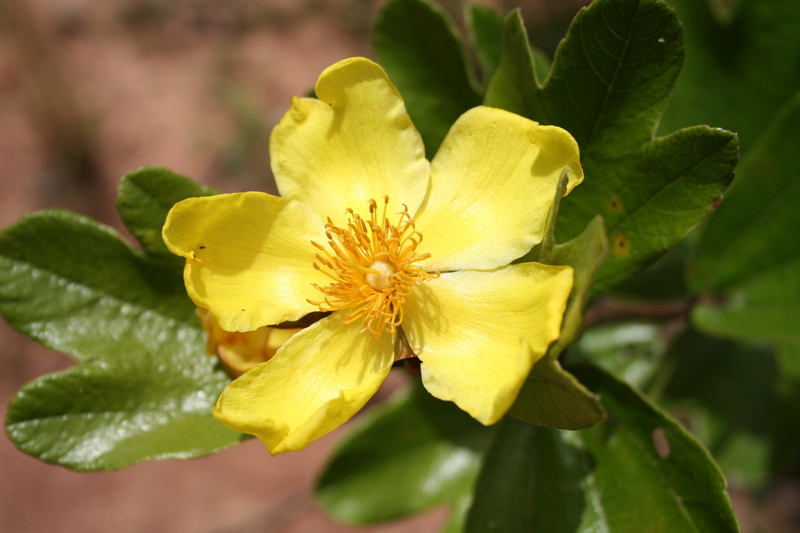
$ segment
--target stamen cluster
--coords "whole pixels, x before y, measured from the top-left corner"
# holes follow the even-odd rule
[[[319,306],[321,312],[337,311],[345,325],[361,319],[364,324],[364,329],[377,338],[386,328],[392,335],[404,320],[403,306],[410,294],[415,283],[437,277],[436,273],[428,273],[414,264],[428,258],[431,254],[417,254],[416,249],[422,240],[422,235],[417,231],[405,205],[398,215],[397,223],[393,224],[387,219],[386,214],[389,199],[385,195],[382,215],[378,216],[378,203],[373,199],[369,200],[370,220],[365,220],[348,207],[348,222],[345,228],[337,227],[329,217],[326,224],[327,247],[311,241],[318,250],[314,267],[332,279],[333,283],[325,286],[313,285],[325,295],[324,301],[307,300],[313,305]]]

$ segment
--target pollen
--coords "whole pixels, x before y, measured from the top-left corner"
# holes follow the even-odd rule
[[[384,196],[382,210],[374,199],[368,201],[370,217],[367,221],[348,207],[348,219],[346,227],[337,227],[329,217],[326,224],[327,247],[312,241],[312,245],[319,249],[313,266],[333,281],[328,286],[312,285],[325,295],[322,301],[307,300],[324,312],[337,311],[343,323],[348,324],[363,321],[365,331],[377,338],[386,330],[392,335],[404,320],[403,307],[416,283],[438,277],[438,273],[428,273],[416,264],[430,257],[430,254],[416,252],[423,236],[416,230],[406,205],[397,215],[396,223],[392,223],[387,217],[388,196]]]

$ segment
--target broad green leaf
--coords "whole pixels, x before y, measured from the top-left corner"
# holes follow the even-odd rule
[[[503,17],[490,7],[479,4],[470,4],[466,12],[466,23],[470,39],[476,54],[482,75],[481,79],[486,84],[491,80],[500,63],[502,52]]]
[[[739,133],[743,149],[749,149],[761,134],[770,119],[791,97],[800,85],[800,4],[795,0],[737,0],[731,3],[712,0],[669,0],[677,11],[684,28],[686,59],[669,106],[661,120],[659,131],[666,133],[698,123],[716,125]],[[725,14],[718,13],[721,6],[727,6]]]
[[[508,417],[503,420],[487,453],[476,487],[473,504],[469,512],[464,533],[526,533],[530,532],[571,533],[582,531],[579,527],[587,506],[582,485],[587,474],[586,458],[583,450],[565,441],[557,430],[543,428],[527,424]]]
[[[163,242],[161,232],[168,212],[174,204],[186,198],[216,194],[213,189],[200,185],[192,180],[161,167],[143,167],[124,175],[118,188],[117,209],[126,226],[148,254],[156,256],[162,256],[178,261],[182,264],[183,260],[169,252]]]
[[[527,532],[570,533],[604,531],[610,533],[639,533],[643,531],[666,531],[678,533],[738,532],[722,474],[698,441],[667,415],[627,385],[597,368],[582,365],[575,373],[591,390],[600,395],[610,416],[608,421],[593,428],[573,433],[529,426],[507,418],[487,454],[476,486],[475,501],[468,517],[466,532]]]
[[[366,524],[395,519],[444,503],[454,504],[469,495],[491,429],[481,425],[451,403],[435,399],[416,383],[414,388],[366,415],[339,446],[319,479],[317,490],[317,502],[334,518],[351,524]]]
[[[593,289],[594,295],[613,286],[640,271],[684,238],[691,229],[716,207],[727,185],[731,182],[738,157],[736,134],[703,126],[681,130],[668,137],[660,138],[644,145],[638,150],[615,159],[585,159],[583,168],[587,176],[595,176],[595,180],[586,179],[565,201],[559,223],[565,221],[563,229],[582,223],[588,213],[580,212],[590,206],[598,206],[605,220],[610,244],[610,253],[596,277]]]
[[[573,376],[561,368],[558,359],[545,356],[536,363],[508,413],[509,415],[527,423],[545,427],[576,430],[590,427],[604,420],[605,414],[596,396],[587,389]]]
[[[561,336],[550,347],[547,354],[537,362],[523,385],[515,402],[509,411],[510,415],[536,425],[566,429],[578,429],[592,426],[604,419],[604,414],[595,396],[587,390],[567,372],[562,369],[557,358],[579,335],[583,321],[583,315],[588,299],[592,278],[608,252],[602,218],[596,217],[581,235],[566,244],[553,246],[552,228],[559,209],[557,200],[551,210],[544,243],[532,252],[536,257],[526,257],[529,261],[539,258],[550,264],[571,265],[574,269],[574,283],[562,326]]]
[[[118,353],[121,345],[136,346],[155,354],[161,350],[160,335],[165,328],[176,337],[199,338],[202,333],[191,302],[186,295],[180,266],[149,259],[131,249],[114,230],[81,216],[61,211],[46,211],[27,215],[0,235],[0,312],[12,327],[51,349],[67,354],[79,361],[106,360]]]
[[[653,132],[665,107],[681,65],[683,50],[680,25],[672,9],[660,0],[597,0],[578,14],[557,51],[548,79],[541,83],[536,78],[530,49],[519,14],[512,13],[505,20],[503,59],[485,97],[486,105],[504,108],[540,122],[563,127],[572,134],[580,145],[586,180],[565,199],[557,230],[561,242],[577,235],[598,212],[603,215],[610,242],[610,256],[595,277],[594,294],[611,287],[645,267],[682,239],[713,207],[732,178],[738,154],[735,134],[703,126],[680,131],[666,138],[653,139]]]
[[[380,63],[402,95],[411,119],[421,134],[425,144],[427,157],[432,158],[451,126],[459,116],[469,109],[480,104],[481,100],[471,81],[461,42],[452,23],[442,10],[426,0],[390,0],[381,7],[374,29],[373,44]]]
[[[21,450],[42,460],[77,470],[113,470],[148,459],[185,459],[209,454],[239,442],[242,435],[229,430],[214,420],[210,413],[219,393],[229,379],[215,368],[215,361],[204,355],[202,339],[191,339],[189,343],[197,349],[193,355],[165,357],[135,348],[127,350],[124,344],[119,345],[116,361],[105,363],[99,361],[74,367],[63,372],[44,376],[23,387],[9,406],[5,423],[8,436]]]
[[[800,164],[796,152],[800,139],[797,125],[800,120],[800,92],[779,114],[742,161],[735,183],[701,235],[690,270],[690,284],[695,292],[717,294],[704,300],[695,310],[693,318],[697,326],[714,334],[736,337],[755,337],[785,342],[800,342],[800,240],[790,234],[800,223]]]
[[[150,458],[185,458],[207,454],[238,442],[242,436],[225,428],[214,420],[210,412],[218,395],[230,379],[204,352],[204,335],[183,286],[181,268],[170,262],[146,257],[131,249],[113,230],[78,215],[57,211],[29,214],[0,235],[0,312],[13,327],[52,349],[66,353],[84,364],[61,373],[45,376],[24,387],[12,401],[5,422],[9,438],[24,452],[78,470],[115,469]]]

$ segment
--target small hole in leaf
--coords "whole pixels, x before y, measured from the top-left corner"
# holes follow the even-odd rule
[[[659,427],[653,430],[651,437],[656,453],[663,459],[669,458],[670,452],[670,445],[663,428]]]

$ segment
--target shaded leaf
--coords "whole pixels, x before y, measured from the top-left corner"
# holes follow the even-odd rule
[[[461,42],[452,23],[442,10],[426,0],[390,0],[381,7],[374,29],[373,44],[380,63],[402,95],[409,115],[422,136],[428,159],[432,158],[451,126],[459,116],[469,109],[480,104],[481,98],[472,85]]]
[[[414,388],[366,415],[339,446],[320,477],[316,491],[318,502],[329,514],[339,520],[354,524],[366,524],[398,518],[444,503],[455,503],[469,495],[491,429],[481,425],[450,402],[443,402],[432,397],[419,383]]]
[[[791,380],[781,379],[780,358],[765,345],[748,344],[710,337],[691,329],[674,341],[661,370],[668,379],[664,382],[662,402],[672,410],[678,411],[694,433],[701,438],[732,480],[741,485],[752,486],[764,482],[769,476],[795,467],[800,460],[800,452],[796,445],[800,436],[800,390],[791,386]]]
[[[719,208],[701,234],[690,268],[690,286],[695,292],[719,294],[705,299],[695,310],[693,318],[697,326],[714,334],[736,337],[755,337],[785,342],[800,342],[800,241],[786,233],[800,225],[800,168],[795,149],[800,141],[797,124],[800,120],[800,92],[789,102],[742,161],[737,179]]]
[[[514,404],[508,412],[509,415],[525,422],[539,426],[573,430],[590,427],[604,420],[605,415],[596,396],[585,388],[575,377],[562,369],[558,359],[544,356],[534,365]]]
[[[542,428],[523,423],[512,418],[506,418],[501,422],[494,440],[486,455],[476,488],[474,502],[468,515],[465,533],[499,532],[520,533],[539,531],[551,533],[571,533],[579,531],[582,516],[587,509],[582,483],[587,474],[587,459],[581,449],[566,442],[556,430]]]
[[[677,11],[684,28],[686,59],[670,103],[660,123],[660,131],[666,133],[698,123],[716,125],[739,133],[743,149],[749,149],[761,134],[771,117],[789,100],[800,85],[800,5],[794,0],[773,0],[766,2],[755,0],[739,0],[732,2],[685,0],[669,0]]]
[[[498,67],[502,56],[502,49],[503,17],[490,7],[479,4],[470,4],[466,12],[466,23],[472,45],[475,50],[482,74],[482,80],[488,84]]]
[[[468,517],[466,532],[517,533],[539,531],[566,533],[605,531],[611,533],[653,531],[704,533],[738,531],[721,473],[701,445],[677,423],[624,383],[595,367],[581,366],[574,373],[601,398],[610,416],[608,421],[593,428],[573,433],[535,427],[507,419],[487,453],[476,487],[475,501]]]

